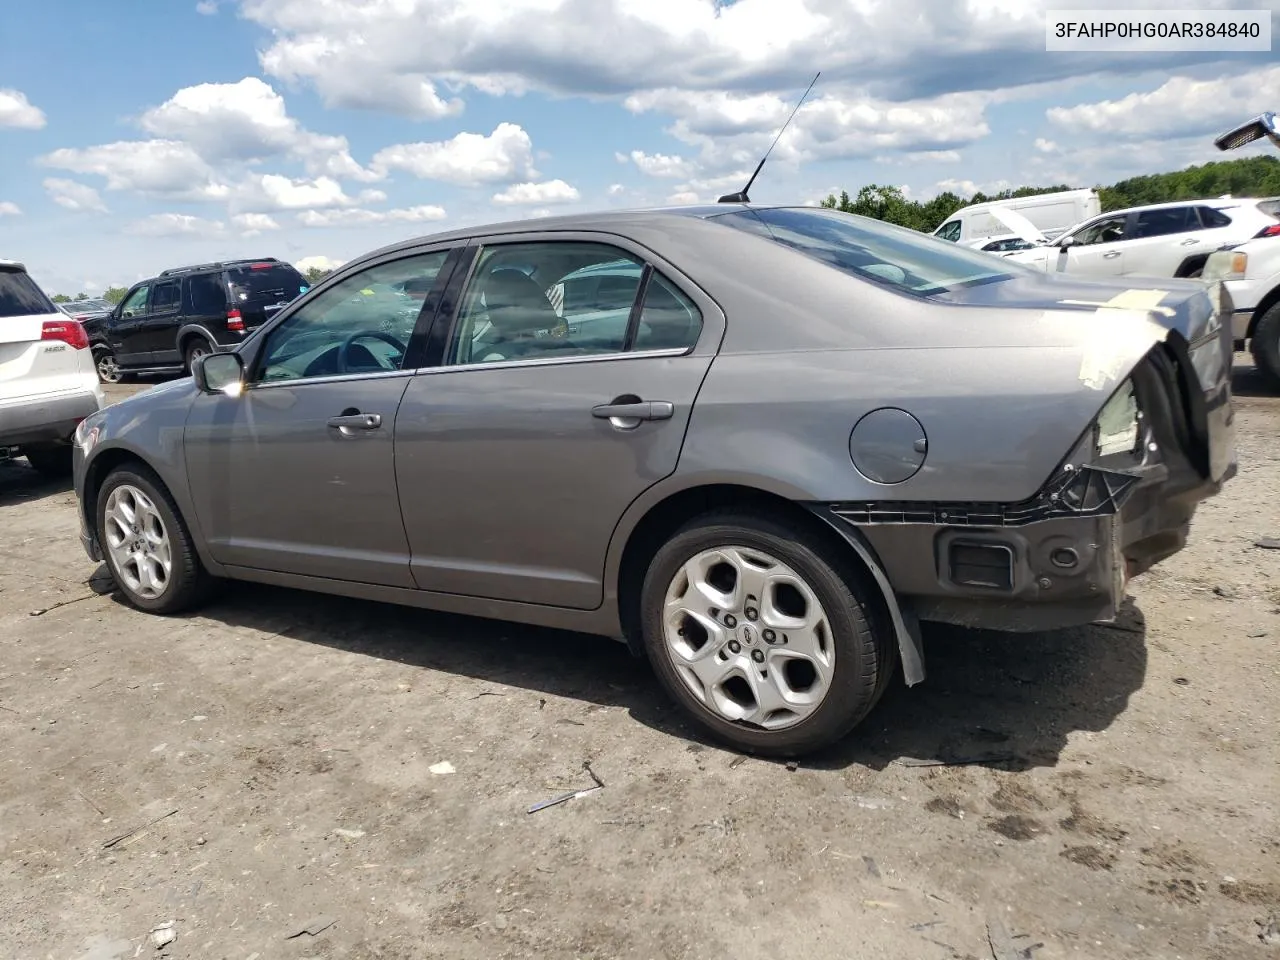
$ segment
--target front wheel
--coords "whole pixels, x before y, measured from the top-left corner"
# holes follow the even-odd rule
[[[643,632],[648,655],[662,684],[687,713],[713,736],[738,749],[760,755],[795,756],[825,747],[843,738],[875,705],[893,668],[889,632],[870,613],[859,578],[822,540],[768,518],[736,513],[708,516],[688,524],[660,549],[649,566],[642,593]]]
[[[138,465],[119,467],[110,473],[102,485],[97,498],[97,530],[108,568],[117,586],[130,604],[144,611],[160,614],[173,614],[189,608],[204,600],[212,584],[196,553],[190,532],[164,484],[147,468]]]

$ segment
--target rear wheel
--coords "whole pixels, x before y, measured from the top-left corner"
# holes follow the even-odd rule
[[[1251,343],[1251,351],[1256,367],[1269,381],[1273,387],[1280,388],[1280,302],[1277,302],[1261,317],[1254,330]]]
[[[697,723],[715,737],[740,750],[763,755],[794,756],[819,749],[842,739],[875,705],[893,668],[889,632],[874,619],[863,599],[861,581],[821,540],[771,519],[738,513],[705,516],[686,526],[656,553],[646,576],[642,595],[643,634],[648,655],[664,687]]]
[[[198,336],[188,342],[184,352],[185,368],[189,374],[192,370],[194,361],[213,352],[209,342]]]
[[[122,381],[123,375],[113,351],[107,346],[96,346],[93,350],[93,356],[98,377],[101,382],[114,384]]]
[[[35,445],[23,448],[23,452],[32,468],[47,479],[62,479],[72,474],[72,447],[69,443]]]
[[[205,600],[214,582],[198,559],[190,532],[165,486],[151,471],[139,464],[113,469],[101,486],[97,500],[97,530],[108,568],[117,586],[130,604],[147,612],[166,614],[181,612]]]

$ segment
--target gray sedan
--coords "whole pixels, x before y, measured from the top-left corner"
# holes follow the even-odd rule
[[[165,615],[192,607],[224,580],[246,580],[595,633],[625,641],[704,730],[743,751],[796,756],[841,739],[871,710],[900,666],[908,685],[925,679],[921,620],[1028,631],[1113,619],[1130,578],[1183,547],[1195,509],[1234,473],[1228,304],[1220,287],[1167,279],[1156,290],[1049,275],[911,231],[830,210],[724,204],[540,219],[441,234],[386,247],[342,267],[232,350],[201,359],[191,377],[154,388],[90,416],[76,433],[75,478],[85,546],[136,608]]]

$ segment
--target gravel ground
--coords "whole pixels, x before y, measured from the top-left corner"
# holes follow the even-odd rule
[[[120,960],[144,955],[207,960],[501,958],[1031,958],[1280,958],[1280,927],[1268,944],[1264,924],[1280,914],[1280,666],[1280,553],[1254,546],[1260,536],[1280,536],[1280,399],[1262,389],[1242,355],[1237,400],[1241,474],[1201,509],[1189,548],[1132,584],[1133,603],[1117,625],[1022,637],[936,628],[926,632],[930,680],[911,691],[897,683],[847,744],[797,768],[732,755],[696,739],[661,695],[647,669],[607,640],[239,584],[197,616],[166,620],[135,613],[112,597],[79,547],[70,487],[44,484],[22,462],[0,463],[0,896],[0,956],[24,960]],[[529,804],[591,783],[587,761],[605,788],[530,816]]]

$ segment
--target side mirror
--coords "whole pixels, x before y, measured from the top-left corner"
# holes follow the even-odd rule
[[[1065,249],[1079,244],[1074,235],[1071,236],[1065,236],[1058,240],[1056,244],[1060,249]]]
[[[192,364],[192,375],[198,388],[204,393],[215,394],[237,395],[242,388],[244,371],[242,358],[236,353],[212,353],[195,359]]]

